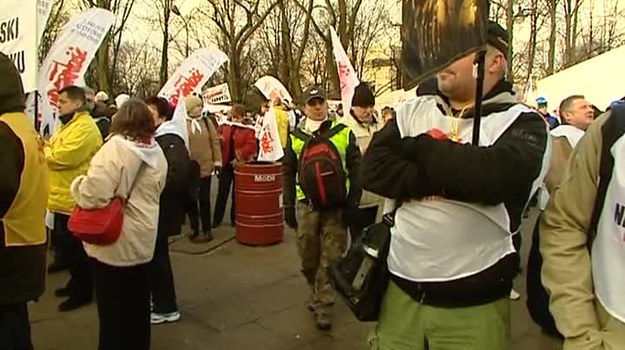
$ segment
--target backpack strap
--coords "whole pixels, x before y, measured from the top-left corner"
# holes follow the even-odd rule
[[[591,224],[589,234],[588,247],[591,247],[597,232],[598,224],[603,208],[605,198],[609,184],[612,178],[614,163],[614,159],[611,153],[612,146],[625,132],[625,106],[616,106],[611,109],[611,114],[602,127],[602,144],[599,174],[599,182],[594,206],[591,218]]]

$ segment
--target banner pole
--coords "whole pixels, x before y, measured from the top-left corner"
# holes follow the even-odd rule
[[[486,51],[485,49],[478,52],[475,63],[477,72],[476,81],[476,91],[474,109],[473,131],[472,138],[472,144],[479,147],[479,141],[481,120],[482,108],[484,80],[485,70],[485,59]]]

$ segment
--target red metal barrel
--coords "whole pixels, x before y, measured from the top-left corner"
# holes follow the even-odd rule
[[[279,243],[283,240],[284,226],[282,199],[283,186],[282,179],[282,163],[269,163],[251,162],[253,163],[238,164],[235,169],[235,181],[236,225],[236,238],[238,242],[249,245],[266,245]]]

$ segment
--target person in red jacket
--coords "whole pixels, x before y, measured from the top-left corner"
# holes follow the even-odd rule
[[[223,220],[229,193],[232,187],[230,219],[231,225],[235,226],[235,202],[234,179],[234,168],[236,163],[253,161],[256,157],[258,148],[254,127],[242,124],[242,122],[246,115],[245,107],[242,105],[234,105],[230,112],[231,116],[231,123],[222,124],[218,131],[221,136],[222,142],[222,157],[223,167],[219,177],[219,186],[214,215],[213,220],[213,228],[220,226]]]

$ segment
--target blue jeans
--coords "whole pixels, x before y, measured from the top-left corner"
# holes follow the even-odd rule
[[[4,305],[0,306],[0,350],[32,350],[31,335],[27,303],[23,303],[10,305]]]

